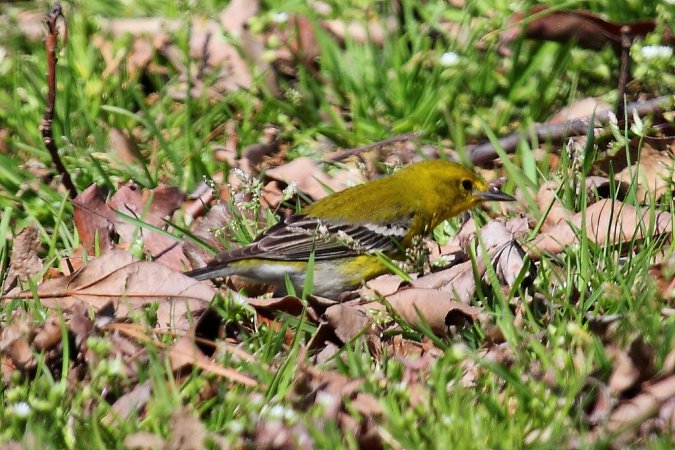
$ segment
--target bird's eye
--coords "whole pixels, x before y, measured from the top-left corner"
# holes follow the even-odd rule
[[[473,190],[473,184],[471,180],[467,179],[466,179],[461,182],[462,187],[464,190],[469,192]]]

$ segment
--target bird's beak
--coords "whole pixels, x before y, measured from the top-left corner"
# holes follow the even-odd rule
[[[476,193],[476,196],[482,201],[516,201],[516,198],[508,194],[504,193],[495,187],[490,187],[487,191]]]

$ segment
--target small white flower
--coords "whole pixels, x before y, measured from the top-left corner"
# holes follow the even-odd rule
[[[283,195],[283,200],[285,201],[290,199],[294,197],[298,192],[298,186],[296,182],[295,181],[291,181],[286,188],[282,191]]]
[[[670,59],[673,55],[673,51],[671,47],[667,46],[663,46],[649,45],[641,48],[641,52],[643,57],[647,59]]]
[[[13,411],[16,416],[23,418],[27,418],[31,413],[31,409],[30,405],[26,402],[19,402],[13,405]]]
[[[271,17],[272,21],[279,24],[288,22],[289,17],[287,12],[278,12]]]
[[[284,417],[286,410],[282,405],[275,405],[271,407],[270,407],[267,412],[267,417],[273,419],[281,419]]]
[[[442,54],[439,60],[440,65],[444,66],[445,67],[450,67],[455,65],[459,62],[460,58],[458,54],[454,52],[450,51]]]

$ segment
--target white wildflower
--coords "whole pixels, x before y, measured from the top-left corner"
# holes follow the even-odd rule
[[[282,191],[283,195],[283,201],[286,201],[294,197],[298,192],[298,187],[297,182],[293,181],[288,184],[288,186]]]
[[[280,12],[273,14],[271,19],[274,23],[278,23],[279,24],[288,22],[289,17],[288,13],[284,12]]]
[[[439,60],[440,65],[447,67],[455,66],[459,62],[460,58],[458,54],[454,52],[450,51],[442,54]]]
[[[647,59],[670,59],[673,55],[673,51],[671,47],[667,46],[648,45],[641,48],[641,52],[643,57]]]
[[[15,415],[22,418],[26,418],[30,415],[32,410],[31,409],[30,405],[26,402],[18,402],[13,405],[12,408]]]

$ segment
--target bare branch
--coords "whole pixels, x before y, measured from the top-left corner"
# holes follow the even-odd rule
[[[57,61],[56,52],[58,33],[57,21],[60,17],[63,18],[62,9],[60,3],[55,3],[52,7],[49,13],[44,19],[44,23],[47,25],[48,33],[45,39],[45,43],[48,69],[47,77],[48,89],[47,102],[44,114],[39,127],[44,143],[48,151],[57,170],[61,175],[61,181],[68,191],[71,198],[77,197],[77,190],[71,179],[69,174],[58,153],[58,149],[53,138],[52,129],[52,124],[54,115],[56,91],[56,67]],[[67,31],[63,34],[67,37]]]

